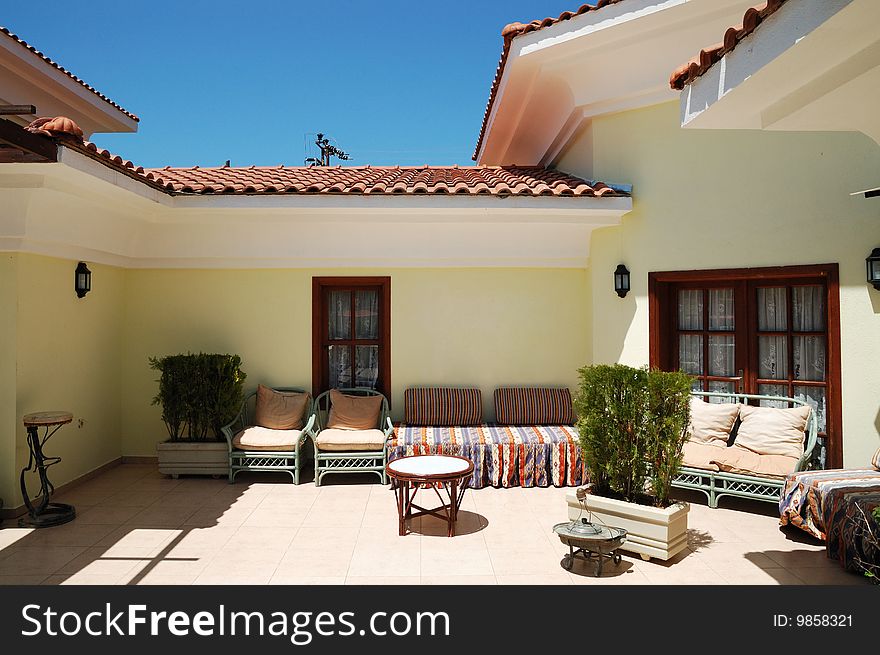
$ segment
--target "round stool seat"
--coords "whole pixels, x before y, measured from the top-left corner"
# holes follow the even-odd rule
[[[46,426],[61,425],[72,422],[73,417],[73,413],[65,411],[46,411],[27,414],[23,417],[23,422],[26,427],[35,426]]]

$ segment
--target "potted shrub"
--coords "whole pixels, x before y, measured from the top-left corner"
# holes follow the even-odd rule
[[[170,437],[157,445],[159,472],[176,477],[180,474],[197,474],[228,475],[228,445],[221,432],[221,427],[231,421],[239,411],[243,396],[243,385],[246,375],[240,368],[241,361],[238,355],[221,354],[189,353],[149,359],[150,367],[160,372],[159,391],[151,403],[162,407],[162,417]]]
[[[688,505],[670,500],[671,484],[680,465],[689,421],[691,377],[682,372],[667,372],[617,365],[595,365],[579,369],[580,383],[573,403],[578,416],[577,426],[590,482],[587,486],[568,496],[569,514],[572,519],[582,514],[584,506],[591,513],[595,522],[626,529],[628,533],[623,549],[641,554],[643,558],[669,559],[686,547]]]

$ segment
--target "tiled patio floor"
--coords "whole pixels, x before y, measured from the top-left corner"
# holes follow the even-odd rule
[[[567,549],[550,530],[553,524],[566,520],[565,489],[485,489],[466,492],[455,538],[445,537],[445,526],[433,518],[420,520],[412,534],[398,537],[395,500],[387,487],[349,476],[329,477],[325,486],[317,488],[310,482],[294,487],[287,476],[241,475],[232,487],[224,480],[196,476],[174,480],[159,475],[154,465],[121,465],[56,498],[76,505],[78,517],[67,525],[35,531],[16,527],[16,521],[6,521],[0,533],[0,584],[634,584],[867,584],[862,577],[842,571],[837,563],[826,558],[823,545],[796,530],[779,529],[772,504],[724,501],[736,509],[709,509],[700,496],[690,497],[690,548],[671,562],[645,561],[626,552],[621,567],[606,566],[603,578],[593,578],[593,566],[578,562],[569,574],[558,563]]]

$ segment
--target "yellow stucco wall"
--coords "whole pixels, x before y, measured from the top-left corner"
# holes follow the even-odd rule
[[[648,362],[647,279],[650,271],[733,268],[800,264],[839,263],[840,276],[844,465],[863,467],[880,444],[880,395],[880,369],[876,346],[880,341],[880,294],[865,283],[864,257],[880,243],[880,200],[848,195],[853,191],[876,186],[880,160],[880,147],[860,133],[787,133],[760,131],[680,129],[677,101],[644,109],[620,113],[594,121],[590,133],[571,146],[558,165],[560,169],[609,181],[633,183],[634,208],[621,225],[596,231],[592,238],[590,268],[593,319],[592,354],[596,362],[622,362],[639,366]],[[621,261],[632,271],[632,292],[621,301],[612,290],[611,273]]]
[[[492,390],[502,384],[576,384],[576,369],[589,360],[587,271],[582,269],[376,269],[242,270],[128,270],[122,397],[122,453],[133,456],[155,456],[155,443],[165,437],[159,409],[149,404],[157,389],[156,372],[148,369],[147,357],[190,351],[233,352],[241,355],[249,389],[259,383],[311,388],[311,276],[388,275],[392,278],[392,409],[395,419],[402,417],[402,393],[406,387],[420,385],[472,385],[482,387],[485,419],[492,418]]]
[[[17,255],[3,252],[0,256],[0,496],[4,507],[20,505],[21,500],[14,484],[16,456],[16,440],[13,436],[16,432],[16,318],[17,296]]]
[[[58,486],[120,457],[120,398],[122,321],[125,299],[123,269],[91,264],[93,275],[92,291],[84,299],[78,299],[73,289],[75,261],[25,254],[11,255],[3,254],[4,270],[11,262],[15,269],[14,312],[4,312],[2,334],[9,334],[8,315],[15,321],[12,357],[15,374],[14,404],[12,425],[14,440],[0,440],[3,450],[15,443],[11,476],[5,465],[2,475],[4,494],[10,493],[6,506],[20,506],[22,502],[18,488],[18,473],[27,463],[28,451],[22,415],[36,411],[67,410],[74,414],[74,422],[64,427],[47,443],[45,454],[62,457],[62,461],[51,469],[50,480]],[[0,380],[0,414],[5,428],[8,423],[4,384],[8,377],[9,360],[4,357]],[[12,292],[7,289],[8,283],[0,283],[3,308],[12,300]],[[36,491],[38,481],[34,477],[31,481]]]

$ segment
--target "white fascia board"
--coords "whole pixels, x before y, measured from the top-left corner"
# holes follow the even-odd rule
[[[860,0],[823,0],[819,2],[788,2],[768,18],[702,75],[682,90],[680,97],[680,118],[682,127],[713,129],[761,129],[767,127],[761,112],[768,105],[797,91],[799,87],[823,72],[816,64],[829,68],[839,62],[824,56],[817,62],[801,62],[790,59],[798,49],[806,45],[804,40],[847,6]],[[841,41],[840,48],[828,53],[844,59],[849,44]],[[866,0],[871,4],[877,0]]]

